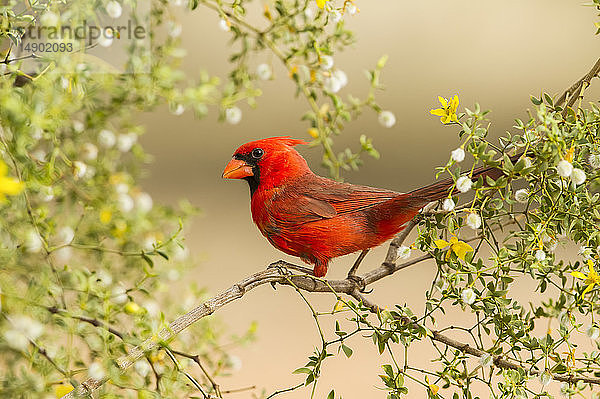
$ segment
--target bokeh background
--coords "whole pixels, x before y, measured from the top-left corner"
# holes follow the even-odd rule
[[[368,112],[357,121],[351,122],[337,142],[339,151],[349,144],[356,148],[360,134],[371,136],[382,156],[379,160],[367,159],[359,172],[345,173],[346,181],[404,191],[433,181],[435,167],[445,163],[458,142],[456,128],[444,126],[428,110],[438,107],[437,96],[459,95],[462,109],[479,102],[484,109],[491,109],[492,133],[498,135],[510,129],[515,118],[526,118],[531,94],[539,95],[542,90],[556,95],[580,77],[594,64],[600,49],[594,26],[595,12],[578,0],[436,1],[358,0],[359,14],[344,18],[358,40],[352,48],[335,56],[335,65],[347,73],[350,84],[340,92],[359,95],[369,88],[363,70],[373,68],[380,55],[390,55],[382,77],[386,90],[378,95],[379,104],[395,113],[398,123],[389,130],[378,124],[376,113]],[[251,222],[247,183],[221,180],[221,171],[238,145],[250,140],[279,134],[308,139],[307,124],[299,119],[308,108],[303,99],[294,99],[294,86],[284,69],[266,53],[257,62],[272,63],[276,79],[259,84],[263,92],[256,109],[242,105],[243,119],[237,126],[217,122],[217,109],[201,121],[188,112],[176,117],[165,109],[139,117],[147,130],[142,143],[154,157],[143,185],[157,201],[173,203],[184,197],[203,211],[187,228],[187,243],[197,266],[186,277],[214,294],[278,259],[294,260],[271,247]],[[300,298],[290,288],[264,286],[218,312],[223,329],[229,334],[242,334],[252,322],[257,322],[256,342],[248,346],[232,345],[230,351],[242,361],[233,376],[219,380],[224,390],[256,385],[255,390],[234,394],[230,397],[250,397],[264,389],[268,392],[300,383],[302,376],[290,374],[304,364],[319,340],[312,317]],[[345,398],[384,397],[378,375],[388,358],[378,355],[370,340],[357,338],[347,343],[355,350],[351,359],[340,356],[326,362],[316,397],[325,397],[332,387]],[[230,33],[219,30],[217,14],[201,7],[193,12],[182,11],[179,17],[183,26],[184,68],[191,77],[201,70],[223,77],[227,76]],[[408,303],[416,311],[422,311],[424,294],[435,272],[434,263],[424,263],[379,282],[370,297],[383,306]],[[354,257],[337,259],[330,268],[330,277],[343,277]],[[319,149],[300,148],[315,172],[322,174]],[[433,354],[425,344],[412,351],[412,359],[425,367]],[[385,249],[370,253],[362,268],[379,266]],[[330,296],[312,296],[320,310],[329,310],[335,302]],[[457,322],[463,316],[458,310],[439,323]],[[263,5],[257,1],[251,11],[258,21]],[[307,389],[286,395],[291,398],[309,397]],[[597,101],[600,91],[592,88],[586,98]],[[525,299],[531,294],[524,283],[521,293]],[[324,327],[333,328],[333,320]]]

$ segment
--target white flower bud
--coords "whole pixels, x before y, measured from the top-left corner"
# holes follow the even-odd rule
[[[534,255],[537,261],[541,262],[545,260],[546,258],[546,254],[542,249],[538,249],[537,251],[536,249],[535,255]]]
[[[36,161],[41,162],[45,162],[46,160],[47,152],[41,149],[35,149],[31,154],[31,158]]]
[[[324,70],[328,70],[332,68],[334,64],[334,61],[332,57],[327,55],[323,55],[320,57],[321,67]]]
[[[573,166],[569,161],[565,160],[561,160],[558,164],[557,167],[557,171],[560,176],[564,178],[566,178],[570,176],[573,170]]]
[[[482,221],[480,216],[476,213],[471,212],[467,215],[466,220],[466,224],[471,228],[475,230],[481,227]]]
[[[100,145],[106,148],[109,148],[115,145],[116,141],[116,138],[113,132],[109,130],[105,129],[99,132],[98,137],[98,141]]]
[[[118,18],[121,16],[122,12],[122,8],[120,4],[116,1],[111,1],[107,3],[106,7],[106,11],[109,16],[114,19]]]
[[[182,32],[182,25],[173,21],[169,21],[168,28],[169,26],[169,34],[172,38],[176,38],[180,36]]]
[[[134,206],[134,202],[132,198],[127,194],[120,193],[117,200],[119,208],[121,212],[126,213],[130,212],[133,208]]]
[[[332,73],[332,78],[336,79],[338,81],[342,88],[346,86],[348,82],[348,79],[346,73],[341,70],[338,69],[333,72]]]
[[[304,11],[304,16],[308,19],[310,20],[314,18],[315,14],[315,10],[313,8],[309,7],[307,7]]]
[[[574,168],[571,174],[571,179],[575,185],[579,185],[585,182],[586,178],[586,174],[583,170],[578,168]]]
[[[40,19],[40,23],[45,26],[55,26],[59,24],[60,19],[59,15],[51,11],[46,11],[41,17]]]
[[[219,22],[219,27],[221,30],[226,32],[230,30],[230,25],[227,20],[226,20],[222,18]]]
[[[44,202],[48,202],[54,199],[54,191],[52,187],[48,186],[42,186],[39,191],[40,197],[40,199]]]
[[[527,203],[529,198],[529,193],[527,189],[520,189],[516,191],[514,195],[516,201],[520,203]]]
[[[63,226],[65,227],[60,228],[57,233],[57,245],[67,245],[71,243],[73,241],[75,234],[74,230],[72,228],[68,226]]]
[[[42,248],[43,247],[43,243],[41,239],[36,231],[32,229],[28,232],[25,243],[25,248],[27,252],[31,253],[35,253],[39,252]]]
[[[56,250],[52,252],[53,255],[55,260],[60,264],[64,264],[68,262],[71,259],[73,251],[72,248],[67,246],[68,247],[63,247]]]
[[[122,152],[128,152],[137,141],[137,134],[136,134],[132,132],[131,133],[123,134],[119,135],[117,139],[117,148]]]
[[[127,184],[123,183],[119,183],[114,186],[114,188],[116,193],[121,194],[127,194],[129,191],[129,187]]]
[[[386,128],[390,128],[395,125],[396,121],[396,118],[394,114],[390,111],[380,111],[378,119],[380,124]]]
[[[552,381],[552,374],[548,371],[547,370],[545,371],[539,375],[539,380],[542,386],[548,386]]]
[[[341,84],[338,80],[333,77],[326,77],[323,84],[325,91],[335,94],[336,93],[342,88]]]
[[[84,128],[85,128],[84,124],[80,121],[76,120],[72,121],[73,129],[75,132],[79,133],[83,132]]]
[[[171,109],[171,113],[174,115],[178,116],[182,115],[185,111],[185,106],[182,104],[178,104],[173,108]]]
[[[91,161],[97,159],[98,151],[98,149],[94,144],[90,143],[85,143],[82,147],[82,156],[84,160]]]
[[[128,301],[128,298],[126,289],[122,286],[118,285],[112,289],[111,296],[112,301],[116,304],[122,304]]]
[[[598,154],[590,154],[588,158],[588,161],[591,167],[595,169],[599,169],[600,167],[600,153]]]
[[[471,189],[472,185],[472,181],[470,177],[466,176],[462,176],[458,178],[456,183],[456,187],[460,192],[465,193],[469,191]]]
[[[96,361],[91,364],[90,365],[88,369],[88,375],[92,378],[96,380],[101,380],[106,376],[106,372],[104,368],[99,362]]]
[[[242,117],[242,113],[241,109],[235,106],[225,110],[225,120],[229,123],[233,125],[237,124],[241,121]]]
[[[330,13],[330,16],[333,23],[337,23],[341,21],[342,17],[341,13],[337,10],[335,10]]]
[[[346,12],[347,12],[351,15],[355,15],[357,10],[356,6],[354,4],[350,3],[346,4]]]
[[[84,177],[87,171],[87,166],[85,163],[78,161],[74,161],[72,165],[73,167],[73,174],[76,180]]]
[[[271,68],[268,64],[262,63],[257,66],[256,72],[259,79],[264,80],[269,80],[272,76],[272,72]]]
[[[147,361],[143,360],[138,361],[134,363],[134,368],[135,370],[140,376],[145,377],[148,375],[151,370],[151,368]]]
[[[96,274],[96,279],[97,277],[98,284],[104,287],[108,287],[112,284],[113,280],[111,275],[105,270],[99,270]]]
[[[587,336],[593,340],[597,340],[600,335],[600,330],[597,326],[593,325],[591,325],[587,328],[586,332]]]
[[[477,298],[477,296],[474,291],[470,288],[465,288],[461,293],[461,298],[463,302],[469,305],[473,304]]]
[[[114,35],[111,29],[106,28],[102,30],[102,34],[98,37],[98,44],[101,46],[106,48],[111,46],[113,42],[114,38]]]
[[[451,159],[456,162],[461,162],[463,161],[465,157],[465,153],[463,149],[459,147],[451,152]]]
[[[455,208],[455,203],[452,198],[445,198],[442,204],[442,209],[447,212],[450,212],[454,210]]]
[[[153,206],[153,202],[152,198],[149,194],[145,192],[141,192],[135,197],[135,201],[137,209],[142,213],[146,213],[150,211],[151,210]]]
[[[397,258],[404,260],[409,258],[411,254],[411,248],[407,246],[401,245],[403,246],[398,247],[397,252]]]

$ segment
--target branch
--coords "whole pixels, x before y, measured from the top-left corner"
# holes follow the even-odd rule
[[[559,106],[563,104],[568,100],[568,102],[564,108],[562,112],[563,117],[566,116],[567,109],[573,105],[578,98],[582,97],[582,92],[589,86],[592,79],[600,74],[600,60],[599,58],[589,72],[576,82],[560,96],[555,105]]]

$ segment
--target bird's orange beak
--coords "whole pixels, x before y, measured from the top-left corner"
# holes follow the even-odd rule
[[[246,162],[233,158],[227,165],[223,172],[222,177],[230,179],[241,179],[245,177],[253,176],[252,168]]]

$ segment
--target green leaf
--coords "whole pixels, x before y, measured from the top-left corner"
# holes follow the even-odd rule
[[[341,347],[348,359],[349,358],[350,358],[353,353],[353,350],[344,344],[342,344]]]
[[[312,373],[312,370],[308,368],[304,367],[302,367],[293,371],[292,374],[304,374],[302,373],[308,374]]]

